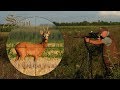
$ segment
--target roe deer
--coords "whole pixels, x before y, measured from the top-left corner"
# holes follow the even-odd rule
[[[26,56],[28,56],[29,55],[34,57],[34,60],[37,60],[39,56],[43,55],[42,54],[45,50],[47,46],[48,40],[48,36],[49,38],[50,32],[48,30],[48,26],[46,31],[44,27],[43,26],[44,31],[40,31],[40,33],[42,36],[42,42],[37,44],[33,44],[28,42],[22,42],[16,45],[15,48],[17,55],[16,59],[17,61],[20,57],[21,60],[24,60]]]

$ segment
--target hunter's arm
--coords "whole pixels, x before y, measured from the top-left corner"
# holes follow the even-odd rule
[[[90,40],[89,43],[94,44],[102,44],[103,43],[102,40]]]

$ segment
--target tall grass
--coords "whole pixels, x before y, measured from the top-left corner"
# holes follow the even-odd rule
[[[33,27],[25,27],[27,28],[23,27],[25,28],[19,28],[12,30],[10,34],[9,35],[7,44],[8,43],[23,42],[24,41],[36,43],[40,43],[41,41],[41,39],[40,30],[44,30],[40,27],[35,27],[37,28]],[[49,37],[49,42],[63,42],[63,39],[61,34],[58,30],[52,29],[50,31],[51,33]]]
[[[89,71],[88,62],[89,62],[87,58],[87,51],[85,47],[83,38],[72,38],[75,36],[82,35],[80,34],[85,35],[89,35],[87,34],[91,31],[96,32],[98,32],[100,26],[62,26],[58,27],[59,31],[60,29],[64,35],[64,40],[65,44],[64,42],[65,47],[64,45],[65,52],[63,57],[64,59],[63,58],[63,63],[60,64],[65,65],[71,66],[69,68],[73,67],[73,70],[69,72],[73,72],[74,73],[73,76],[75,78],[79,77],[80,78],[87,78],[91,75],[87,74],[89,73],[88,69]],[[94,56],[92,61],[93,63],[92,67],[93,75],[94,78],[102,78],[100,77],[104,78],[104,75],[103,75],[105,71],[103,67],[103,65],[102,58],[99,58],[99,53],[95,52],[93,53],[97,56]],[[103,26],[106,27],[109,29],[110,33],[112,33],[118,45],[118,50],[120,50],[120,27],[118,26]],[[120,69],[118,69],[118,73],[114,72],[115,76],[111,77],[114,78],[119,77],[119,73]]]

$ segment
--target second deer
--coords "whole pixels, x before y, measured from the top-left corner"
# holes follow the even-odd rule
[[[41,31],[40,32],[41,36],[42,34],[42,42],[37,44],[33,44],[28,42],[22,42],[16,45],[15,48],[17,55],[16,60],[21,59],[21,60],[25,60],[25,57],[29,55],[34,57],[34,61],[35,60],[39,59],[37,58],[40,57],[45,50],[47,46],[48,42],[48,38],[50,34],[50,31],[48,31],[48,26],[46,31],[44,27],[42,28],[45,30]]]

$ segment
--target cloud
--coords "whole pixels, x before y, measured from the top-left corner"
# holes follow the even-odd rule
[[[104,16],[120,16],[120,11],[99,11],[99,15]]]

